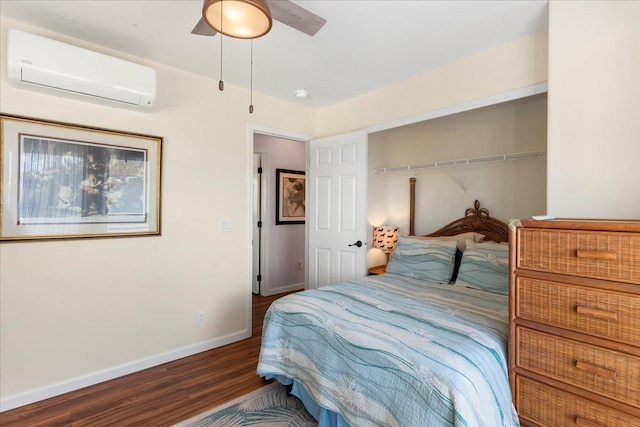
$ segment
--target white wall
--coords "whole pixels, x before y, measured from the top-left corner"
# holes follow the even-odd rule
[[[251,267],[249,202],[251,154],[247,140],[248,123],[304,134],[312,134],[313,110],[254,93],[255,115],[247,113],[248,91],[229,85],[220,93],[214,80],[121,54],[4,18],[0,22],[2,44],[1,55],[0,108],[2,112],[164,137],[162,199],[162,236],[20,243],[0,244],[0,368],[2,409],[120,374],[240,339],[250,333],[250,271]],[[6,29],[16,28],[154,67],[158,72],[158,102],[155,111],[147,114],[45,95],[8,86],[6,78]],[[219,220],[232,220],[231,233],[219,233]],[[205,326],[196,325],[196,310],[205,310]]]
[[[549,16],[549,50],[548,213],[560,217],[632,219],[640,219],[640,1],[557,1],[550,1]]]
[[[275,209],[276,197],[276,169],[284,169],[300,171],[306,171],[306,143],[257,133],[254,137],[254,151],[267,154],[267,163],[262,176],[267,180],[268,186],[266,197],[267,214],[263,226],[264,233],[268,238],[262,273],[264,277],[262,295],[271,295],[297,289],[304,289],[305,241],[305,224],[294,224],[276,225]],[[297,266],[302,262],[302,270]]]
[[[409,231],[409,177],[416,177],[416,234],[430,233],[458,218],[478,199],[483,207],[489,209],[491,216],[507,222],[512,218],[520,218],[546,212],[546,157],[456,167],[394,172],[375,174],[374,169],[494,155],[546,151],[547,107],[546,93],[375,133],[369,134],[369,155],[368,218],[370,227],[386,223],[400,227],[401,234],[406,235]],[[385,263],[381,257],[369,254],[370,265]]]

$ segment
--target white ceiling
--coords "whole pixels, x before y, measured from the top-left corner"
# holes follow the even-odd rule
[[[269,34],[253,41],[254,58],[253,87],[255,91],[315,108],[333,104],[414,76],[436,67],[517,39],[547,28],[547,0],[447,0],[300,0],[295,2],[327,20],[326,24],[313,38],[275,21]],[[0,15],[120,51],[220,80],[220,36],[210,37],[197,36],[189,33],[201,16],[202,0],[44,0],[0,0]],[[224,83],[250,88],[250,41],[223,37],[222,71]],[[293,92],[298,89],[307,89],[311,96],[305,100],[296,99]]]

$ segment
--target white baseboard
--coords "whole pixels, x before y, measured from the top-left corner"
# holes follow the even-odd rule
[[[298,283],[272,289],[268,289],[264,290],[262,295],[265,296],[270,296],[292,291],[301,290],[305,289],[305,282],[300,282],[302,283]]]
[[[251,332],[247,330],[221,337],[153,356],[92,373],[88,375],[67,380],[0,399],[0,412],[6,411],[66,393],[113,379],[139,371],[225,345],[251,337]]]

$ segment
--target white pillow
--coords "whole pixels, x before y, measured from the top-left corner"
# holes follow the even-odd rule
[[[411,236],[414,238],[428,240],[439,240],[444,241],[457,240],[457,248],[462,252],[464,252],[466,246],[466,242],[469,238],[474,242],[480,242],[486,237],[482,234],[474,232],[466,232],[457,235],[449,236],[439,236],[435,237],[423,236]]]

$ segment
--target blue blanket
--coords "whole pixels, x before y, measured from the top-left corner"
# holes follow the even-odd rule
[[[519,426],[518,418],[512,404],[507,372],[506,349],[508,334],[508,302],[506,296],[452,285],[438,285],[389,274],[385,274],[289,295],[274,302],[265,316],[258,374],[262,376],[293,379],[321,407],[337,413],[352,426],[477,426],[496,427]]]

